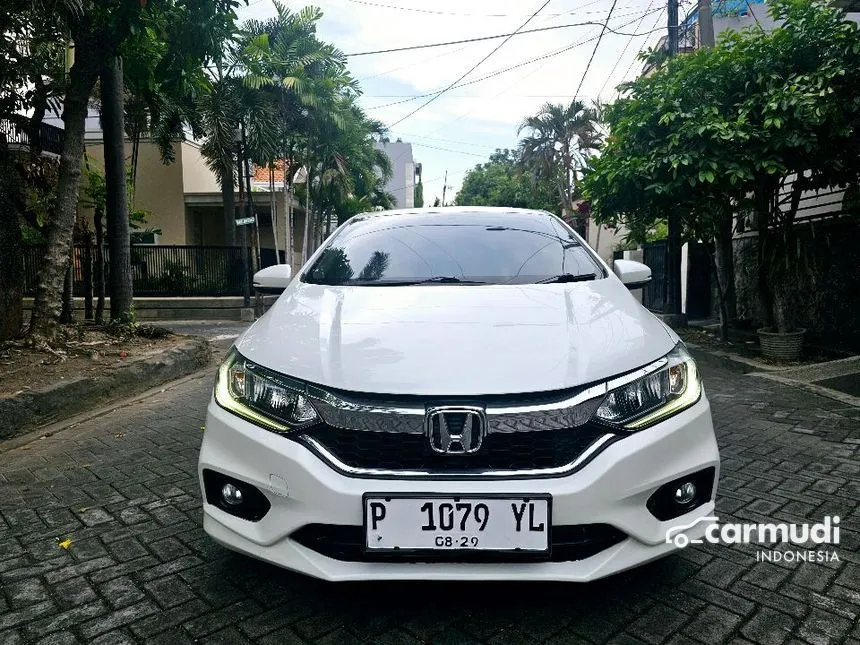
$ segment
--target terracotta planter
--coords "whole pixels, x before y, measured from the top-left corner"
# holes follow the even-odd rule
[[[803,343],[803,339],[806,329],[798,329],[797,331],[788,333],[780,333],[768,328],[762,328],[757,330],[758,335],[763,355],[769,358],[786,361],[798,361],[802,355]]]

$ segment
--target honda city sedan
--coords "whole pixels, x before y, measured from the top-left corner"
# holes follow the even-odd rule
[[[219,368],[199,458],[205,532],[226,548],[325,580],[594,580],[665,556],[689,541],[666,539],[670,529],[698,539],[713,511],[720,462],[710,410],[695,362],[676,333],[643,307],[633,292],[651,280],[650,268],[632,261],[615,260],[611,269],[565,222],[550,213],[516,209],[455,207],[364,213],[339,226],[293,278],[287,265],[272,266],[254,276],[257,289],[283,291],[273,306],[242,335]]]

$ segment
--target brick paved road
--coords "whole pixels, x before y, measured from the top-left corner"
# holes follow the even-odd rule
[[[703,362],[724,461],[718,511],[722,519],[820,521],[824,514],[840,514],[843,528],[838,564],[757,564],[749,548],[700,546],[632,572],[590,585],[462,584],[323,584],[227,552],[209,542],[202,531],[195,467],[211,373],[185,382],[161,394],[28,445],[0,453],[0,643],[148,642],[263,643],[556,643],[615,642],[619,643],[758,642],[860,643],[860,558],[858,544],[860,484],[860,410]],[[57,537],[74,540],[68,552],[58,547]]]

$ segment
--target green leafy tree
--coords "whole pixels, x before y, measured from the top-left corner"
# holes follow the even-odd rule
[[[232,15],[238,0],[214,0],[210,2],[191,0],[153,0],[134,2],[122,0],[80,0],[70,7],[68,0],[53,12],[53,19],[63,26],[74,47],[74,61],[66,78],[63,105],[64,139],[57,189],[58,202],[55,216],[49,220],[46,233],[47,244],[28,333],[34,342],[51,341],[56,334],[62,288],[77,207],[79,182],[84,151],[84,132],[89,100],[99,75],[108,80],[105,96],[111,100],[105,129],[111,140],[106,140],[106,157],[111,159],[107,174],[108,218],[115,220],[118,228],[127,226],[128,217],[116,217],[110,213],[112,208],[121,212],[125,198],[125,174],[116,160],[123,137],[122,116],[122,82],[118,58],[127,39],[137,30],[146,28],[147,17],[163,11],[186,26],[182,33],[183,42],[195,46],[211,42],[207,36],[209,27],[221,15]],[[124,316],[128,309],[112,307],[112,314]],[[117,295],[124,301],[125,291]]]
[[[79,10],[76,0],[7,0],[0,4],[0,123],[0,341],[17,336],[22,331],[23,317],[22,301],[24,277],[22,259],[23,236],[20,207],[22,201],[29,201],[32,186],[27,186],[31,175],[43,170],[38,158],[40,147],[40,126],[49,102],[62,90],[65,19]],[[30,163],[24,164],[9,149],[10,137],[20,133],[28,134],[30,149]],[[23,116],[29,111],[31,116]]]
[[[466,174],[461,188],[456,197],[456,204],[462,206],[500,206],[520,208],[534,208],[558,213],[560,199],[548,178],[530,176],[520,163],[517,151],[506,149],[493,152],[488,162],[476,166]]]
[[[770,3],[773,16],[784,24],[768,33],[758,29],[726,33],[716,47],[672,59],[651,75],[628,84],[626,95],[605,111],[611,135],[584,184],[599,222],[644,231],[673,209],[679,212],[689,237],[716,241],[719,282],[724,297],[733,288],[731,239],[733,213],[753,211],[757,231],[759,300],[763,308],[764,325],[783,332],[793,330],[799,284],[804,261],[795,226],[802,193],[852,184],[860,175],[860,105],[857,100],[857,80],[860,76],[860,39],[856,25],[827,3],[801,0],[775,0]]]
[[[414,204],[415,208],[422,208],[424,205],[423,184],[419,177],[419,182],[415,185],[414,190]]]
[[[574,100],[568,105],[547,103],[535,115],[527,117],[520,126],[519,133],[526,132],[526,136],[520,141],[520,161],[536,182],[542,180],[548,182],[555,190],[562,207],[562,217],[567,220],[573,220],[574,227],[582,236],[586,233],[587,215],[575,209],[575,202],[578,196],[578,183],[591,156],[601,145],[602,135],[598,126],[598,107],[587,107],[582,101]]]

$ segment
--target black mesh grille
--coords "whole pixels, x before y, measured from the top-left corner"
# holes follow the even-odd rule
[[[563,467],[573,462],[599,437],[607,433],[606,429],[593,423],[574,428],[557,430],[490,434],[485,437],[482,445],[476,453],[463,455],[447,455],[434,452],[430,447],[428,438],[423,435],[346,430],[323,425],[308,430],[305,434],[320,443],[340,461],[351,467],[393,470],[413,470],[446,473],[465,473],[483,470],[527,470]]]
[[[360,526],[317,524],[310,524],[299,529],[290,536],[293,540],[327,557],[343,561],[370,562],[406,561],[411,562],[503,562],[548,561],[559,562],[583,560],[623,541],[627,535],[610,525],[604,524],[593,524],[553,526],[550,533],[551,545],[549,554],[498,552],[427,552],[402,554],[366,552],[364,548],[364,529]]]

